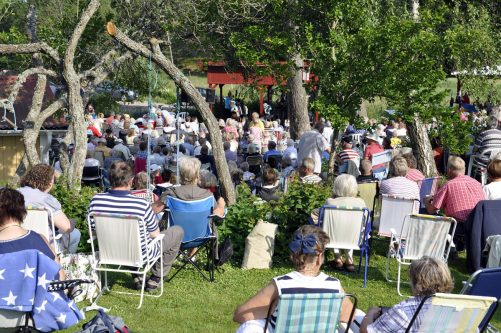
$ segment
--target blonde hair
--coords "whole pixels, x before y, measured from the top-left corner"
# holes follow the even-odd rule
[[[409,168],[406,159],[402,157],[396,157],[391,160],[390,165],[390,172],[392,176],[396,177],[401,176],[401,177],[405,177]]]
[[[333,189],[333,194],[337,197],[356,197],[358,193],[358,187],[356,179],[353,175],[347,174],[341,174],[334,180]]]
[[[440,260],[425,256],[423,258],[413,261],[410,266],[409,273],[413,295],[424,297],[438,292],[445,293],[450,292],[454,286],[451,274],[447,264]]]
[[[178,160],[179,166],[179,172],[180,178],[179,180],[181,185],[196,184],[198,178],[200,173],[201,163],[197,158],[191,157],[183,157]]]
[[[146,172],[140,172],[135,176],[134,181],[134,187],[136,190],[145,189],[146,189],[148,176]]]
[[[455,173],[464,173],[465,169],[465,163],[463,159],[457,156],[450,156],[448,160],[448,169],[454,172]]]

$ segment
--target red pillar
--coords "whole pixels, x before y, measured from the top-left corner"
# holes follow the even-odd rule
[[[263,105],[264,99],[264,95],[263,90],[261,86],[258,87],[259,93],[259,113],[261,117],[264,113],[264,109]]]

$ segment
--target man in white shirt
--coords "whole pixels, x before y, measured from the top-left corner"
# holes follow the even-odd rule
[[[322,160],[322,154],[325,150],[330,153],[330,147],[326,139],[322,135],[324,128],[323,123],[317,123],[312,131],[305,132],[301,137],[299,144],[298,151],[298,161],[302,161],[306,158],[311,158],[314,160],[315,168],[313,171],[316,174],[320,174],[321,170]]]

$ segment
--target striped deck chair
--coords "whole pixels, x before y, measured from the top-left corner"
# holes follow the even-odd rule
[[[425,256],[435,258],[447,262],[448,257],[451,245],[451,240],[455,232],[457,222],[454,218],[429,215],[413,214],[405,217],[401,230],[399,235],[393,228],[386,264],[386,278],[389,282],[393,282],[389,276],[389,264],[393,257],[398,261],[397,289],[398,294],[402,296],[400,291],[401,269],[402,265],[410,265],[413,260],[417,260]],[[449,230],[452,230],[450,237]]]
[[[349,322],[351,323],[357,303],[356,297],[352,295],[339,293],[308,293],[306,294],[283,294],[271,302],[268,310],[268,314],[264,332],[267,332],[268,325],[274,326],[274,332],[277,333],[285,332],[320,333],[334,332],[339,324],[340,312],[342,303],[345,297],[351,297],[354,301],[354,305],[351,313]],[[274,324],[272,316],[276,318]],[[349,332],[349,325],[346,331]]]
[[[424,198],[428,195],[435,195],[438,189],[439,181],[440,181],[440,177],[433,177],[431,178],[426,178],[422,180],[417,182],[420,189],[420,204],[419,213],[426,214],[427,214],[425,206]]]
[[[366,208],[337,206],[333,205],[325,205],[320,208],[318,223],[330,238],[330,242],[326,245],[326,249],[330,248],[335,249],[355,250],[360,251],[360,256],[358,272],[360,272],[362,261],[364,257],[364,273],[363,288],[366,287],[367,274],[369,257],[369,245],[368,240],[371,229],[370,216],[370,211]]]
[[[374,228],[378,230],[378,236],[387,237],[391,237],[392,229],[400,231],[405,217],[409,214],[416,212],[419,205],[418,200],[407,198],[384,194],[380,195],[381,201],[381,210],[378,222],[376,219],[373,224]]]
[[[437,293],[424,298],[421,302],[413,317],[410,322],[406,332],[431,332],[438,333],[461,332],[463,333],[478,332],[479,325],[487,315],[491,317],[487,318],[487,322],[491,319],[492,313],[488,315],[488,311],[493,304],[497,308],[497,299],[493,297],[474,296]],[[431,302],[422,319],[419,327],[413,327],[420,312],[424,305],[431,297]]]
[[[34,205],[26,206],[27,214],[23,223],[23,228],[34,231],[43,236],[50,242],[57,254],[61,253],[63,249],[60,249],[57,240],[61,239],[61,234],[56,235],[55,226],[53,222],[53,218],[52,211],[44,206]]]

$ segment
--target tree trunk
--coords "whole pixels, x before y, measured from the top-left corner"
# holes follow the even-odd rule
[[[169,75],[175,83],[185,92],[199,112],[209,132],[211,139],[212,149],[218,174],[222,189],[222,194],[229,206],[235,202],[235,190],[232,182],[224,153],[222,137],[217,121],[208,104],[189,80],[161,51],[158,40],[150,39],[151,46],[151,50],[140,44],[132,40],[118,29],[111,21],[107,25],[107,31],[112,37],[130,50],[145,57],[149,57]]]
[[[80,93],[81,89],[80,78],[74,67],[74,58],[78,43],[86,26],[91,18],[100,6],[100,0],[91,0],[87,8],[82,14],[78,23],[74,30],[67,47],[63,63],[63,75],[66,81],[68,89],[68,99],[69,113],[71,117],[71,125],[73,132],[74,153],[68,171],[68,185],[78,191],[81,187],[81,181],[84,163],[86,155],[86,126],[85,122],[83,101]]]
[[[416,114],[414,118],[412,123],[408,125],[408,135],[409,135],[418,164],[418,168],[423,172],[426,177],[433,177],[438,175],[436,165],[434,159],[432,147],[429,139],[426,124],[423,123],[420,117]]]
[[[334,171],[336,155],[336,150],[340,143],[339,136],[339,129],[335,129],[333,133],[331,146],[331,150],[329,158],[328,174],[330,178],[334,175]]]
[[[308,113],[308,101],[306,91],[303,85],[302,75],[303,65],[303,60],[299,54],[295,54],[293,58],[295,70],[292,77],[287,80],[287,86],[288,90],[287,94],[288,112],[290,124],[290,134],[293,139],[299,139],[303,133],[310,130],[310,125]]]

